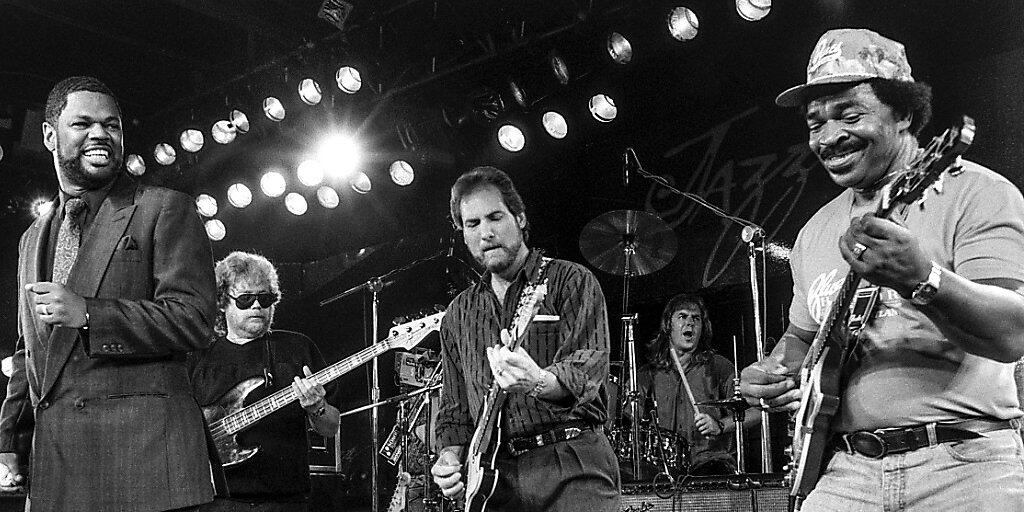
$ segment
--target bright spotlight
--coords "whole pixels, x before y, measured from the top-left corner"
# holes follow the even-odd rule
[[[567,123],[565,119],[560,113],[553,111],[549,111],[542,115],[542,123],[546,132],[552,137],[558,139],[562,139],[566,137],[567,133]]]
[[[251,204],[253,198],[251,190],[245,185],[241,183],[237,183],[229,186],[227,193],[229,203],[236,208],[243,208]]]
[[[617,108],[612,98],[604,94],[597,94],[590,99],[589,105],[589,109],[595,119],[601,122],[611,122],[617,115]]]
[[[301,81],[298,87],[298,94],[303,102],[310,106],[319,104],[322,98],[322,91],[320,85],[314,80],[310,78],[306,78]]]
[[[267,118],[273,121],[278,122],[282,121],[286,116],[286,112],[284,107],[280,100],[275,97],[266,97],[263,102],[263,109]]]
[[[160,143],[155,146],[154,155],[155,160],[162,165],[167,166],[173,164],[176,159],[176,152],[172,146],[166,143]]]
[[[761,20],[769,14],[771,7],[771,0],[736,0],[735,4],[737,12],[744,20],[753,22]]]
[[[321,144],[317,153],[319,161],[328,175],[337,178],[343,178],[352,174],[359,165],[361,160],[360,149],[353,138],[342,135],[336,135],[328,138]]]
[[[269,197],[279,197],[286,191],[286,181],[283,175],[276,171],[269,171],[264,174],[261,179],[261,188],[265,195]]]
[[[633,54],[630,42],[624,36],[617,32],[613,32],[608,39],[606,47],[609,54],[613,61],[619,64],[626,64],[631,61]]]
[[[340,199],[336,190],[328,186],[320,186],[317,191],[317,198],[320,204],[324,207],[330,209],[336,208],[340,203]]]
[[[500,145],[508,151],[515,152],[522,150],[525,145],[525,138],[522,130],[515,126],[510,124],[507,124],[500,127],[497,135]]]
[[[293,214],[299,216],[303,215],[308,209],[308,205],[306,199],[301,194],[294,192],[286,194],[285,201],[285,205],[288,211]]]
[[[216,241],[224,240],[226,233],[226,229],[222,221],[218,219],[210,219],[205,222],[204,226],[209,239]]]
[[[181,132],[180,141],[181,147],[186,151],[194,153],[202,149],[205,142],[204,136],[201,131],[194,129],[188,129]]]
[[[359,172],[352,181],[351,186],[356,193],[365,194],[372,190],[372,184],[368,175],[363,172]]]
[[[318,185],[324,180],[324,172],[323,168],[319,162],[315,160],[307,160],[302,162],[301,162],[297,169],[297,179],[303,184],[310,187]]]
[[[239,133],[244,134],[248,132],[250,127],[249,121],[246,114],[239,110],[233,110],[228,119],[238,132]]]
[[[353,94],[359,91],[362,85],[362,82],[360,72],[355,68],[348,66],[344,66],[339,68],[336,74],[336,81],[340,90],[349,94]]]
[[[679,41],[686,41],[691,40],[696,37],[698,31],[699,23],[698,19],[694,12],[685,7],[676,7],[670,13],[667,19],[668,28],[672,36]]]
[[[31,211],[35,217],[41,217],[49,213],[53,208],[54,204],[52,201],[45,199],[37,199],[31,203]]]
[[[211,134],[216,143],[223,144],[228,144],[236,139],[237,131],[236,127],[229,120],[219,120],[211,127]]]
[[[143,175],[146,170],[146,164],[142,157],[136,154],[129,154],[126,159],[126,168],[132,175],[139,176]]]
[[[2,161],[4,154],[4,152],[2,146],[0,146],[0,161]]]
[[[211,217],[215,216],[218,210],[218,207],[216,199],[208,194],[204,194],[198,195],[195,201],[198,212],[206,217]]]
[[[407,162],[403,160],[396,160],[390,165],[389,173],[394,183],[400,186],[407,186],[414,181],[414,171],[411,165]]]
[[[568,83],[570,78],[568,66],[563,57],[556,51],[552,50],[549,55],[549,65],[558,82],[565,86]]]

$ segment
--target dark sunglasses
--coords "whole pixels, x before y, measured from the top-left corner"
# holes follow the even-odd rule
[[[244,310],[249,309],[257,300],[261,308],[268,308],[273,305],[278,301],[277,295],[272,293],[260,293],[256,294],[250,293],[243,293],[236,297],[229,294],[227,296],[235,301],[236,308]]]

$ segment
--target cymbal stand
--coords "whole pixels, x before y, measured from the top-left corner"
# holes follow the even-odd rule
[[[758,254],[763,261],[765,232],[759,225],[750,221],[730,214],[711,204],[698,195],[680,190],[669,184],[665,178],[652,174],[644,169],[632,148],[626,148],[632,155],[637,173],[675,194],[685,197],[717,215],[743,227],[741,235],[743,241],[748,243],[748,253],[751,293],[753,303],[756,361],[766,356],[764,341],[764,332],[766,328],[762,314],[763,304],[763,285],[764,273],[758,271]],[[773,472],[771,452],[769,417],[767,411],[761,410],[761,469],[763,473]]]
[[[745,457],[744,450],[744,422],[746,406],[744,401],[742,407],[732,407],[731,411],[734,424],[734,433],[736,449],[737,472],[740,474],[746,473]],[[742,401],[740,382],[740,370],[738,362],[738,344],[735,334],[733,340],[734,364],[734,392],[733,399]]]
[[[628,234],[623,236],[624,246],[624,262],[622,308],[623,335],[624,341],[622,345],[625,352],[623,359],[628,367],[628,378],[626,384],[627,393],[625,395],[631,419],[630,428],[631,459],[634,478],[640,475],[640,422],[642,415],[641,399],[637,377],[637,363],[634,336],[634,326],[638,315],[628,313],[629,306],[630,280],[632,272],[632,258],[635,251],[635,242],[634,235]]]

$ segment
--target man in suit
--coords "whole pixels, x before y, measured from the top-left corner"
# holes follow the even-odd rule
[[[201,412],[190,391],[185,362],[186,352],[208,346],[213,341],[212,324],[216,311],[211,249],[189,196],[169,190],[135,183],[122,171],[123,151],[120,109],[110,89],[92,77],[71,77],[57,84],[48,96],[43,133],[44,144],[53,154],[60,192],[52,212],[37,219],[22,237],[19,248],[19,339],[14,358],[14,370],[0,414],[0,487],[27,486],[31,510],[148,511],[190,509],[213,499],[213,470],[208,453]],[[26,418],[34,419],[30,475],[22,471],[23,454],[13,453],[16,432]]]

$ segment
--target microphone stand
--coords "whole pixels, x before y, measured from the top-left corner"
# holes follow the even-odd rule
[[[753,302],[756,361],[765,356],[764,335],[765,328],[762,312],[763,303],[762,298],[764,291],[762,286],[763,272],[758,272],[758,255],[762,261],[763,270],[765,231],[758,225],[750,221],[730,214],[711,204],[698,195],[677,189],[662,177],[650,173],[644,169],[632,148],[626,148],[627,154],[632,154],[637,173],[677,195],[683,196],[719,216],[743,227],[741,239],[748,244],[748,261],[750,276],[751,297]],[[770,473],[773,469],[771,452],[769,416],[767,411],[761,410],[761,469],[763,473]],[[742,428],[741,424],[736,427]],[[741,445],[738,449],[743,450]]]

